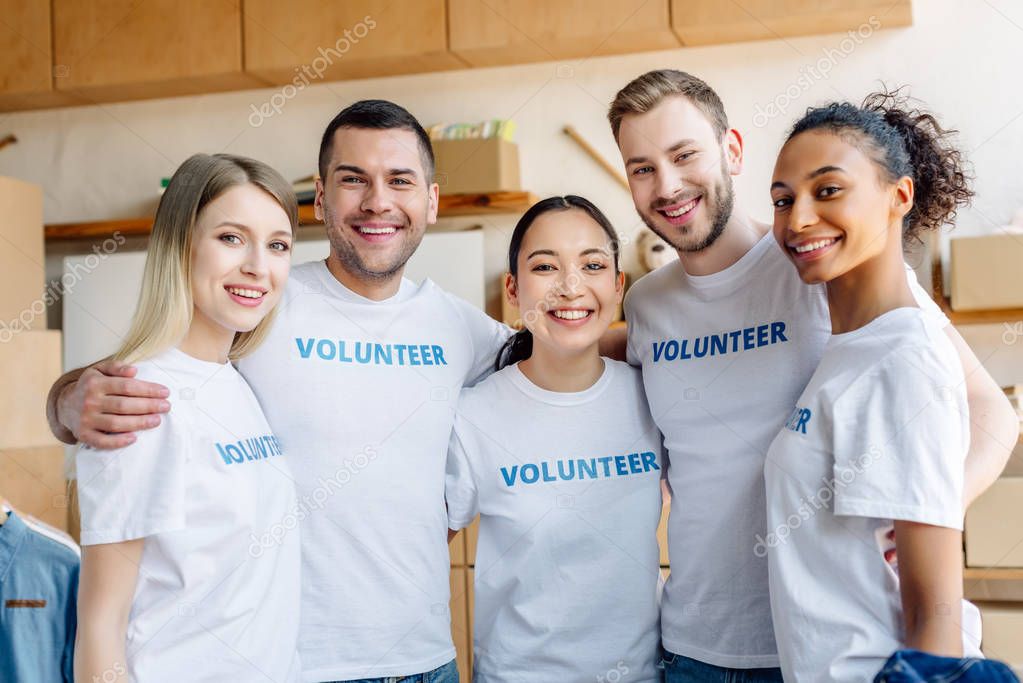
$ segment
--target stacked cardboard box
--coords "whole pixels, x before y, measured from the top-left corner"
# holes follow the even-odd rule
[[[1023,568],[1023,524],[1019,524],[1023,516],[1023,476],[1003,476],[994,483],[967,511],[964,533],[966,549],[966,563],[968,567],[993,568]]]
[[[61,332],[46,330],[47,293],[45,279],[41,187],[10,178],[0,177],[0,211],[4,217],[0,224],[0,292],[0,365],[3,381],[0,391],[0,493],[18,512],[36,517],[53,526],[67,530],[67,488],[63,470],[63,449],[50,434],[45,418],[45,400],[49,387],[61,372]]]
[[[995,602],[979,604],[983,623],[983,636],[982,651],[987,658],[999,660],[1009,665],[1018,676],[1023,676],[1023,606],[1018,603]]]
[[[956,311],[966,311],[990,309],[1011,309],[1023,307],[1023,281],[1019,265],[1023,260],[1023,234],[1013,233],[1005,233],[952,239],[950,243],[951,263],[951,308]]]
[[[468,527],[458,532],[449,544],[451,564],[450,582],[451,598],[450,604],[451,614],[451,630],[456,650],[456,661],[461,681],[471,681],[473,637],[472,627],[473,593],[473,571],[479,522],[478,518]]]

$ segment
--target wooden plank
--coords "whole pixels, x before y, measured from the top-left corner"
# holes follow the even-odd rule
[[[844,52],[850,51],[879,29],[908,26],[912,24],[912,0],[743,0],[739,2],[721,2],[717,0],[671,0],[671,27],[685,46],[697,46],[782,38],[816,34],[843,33],[852,44],[847,50],[841,43],[835,47]]]
[[[51,45],[51,14],[49,2],[42,2],[38,0],[0,0],[0,44],[3,48],[0,52],[0,111],[9,111],[70,105],[76,103],[75,99],[55,90],[53,83],[55,73],[58,77],[63,74],[54,67]]]
[[[1023,568],[964,568],[964,580],[994,580],[1017,581],[1023,580]]]
[[[447,21],[445,0],[353,0],[325,3],[320,0],[295,0],[285,3],[274,0],[246,0],[243,24],[245,59],[245,70],[268,82],[302,89],[311,83],[342,79],[375,77],[465,68],[466,64],[447,50]]]
[[[238,2],[204,2],[200,0],[148,0],[142,4],[132,0],[53,0],[53,29],[54,63],[63,70],[63,76],[54,82],[58,90],[72,93],[87,101],[119,101],[257,87],[265,84],[252,75],[245,74],[242,67],[241,8]]]
[[[444,217],[489,214],[511,214],[522,213],[537,201],[537,196],[528,192],[506,192],[480,195],[449,195],[440,197],[439,216]],[[49,241],[58,241],[106,238],[118,233],[127,236],[146,236],[151,232],[153,219],[150,217],[118,220],[46,225],[44,231],[45,239]],[[315,216],[315,210],[312,204],[299,205],[299,225],[316,225],[320,223]]]
[[[488,0],[449,0],[450,50],[472,66],[488,66],[586,58],[597,55],[621,54],[674,48],[680,45],[670,27],[668,0]]]

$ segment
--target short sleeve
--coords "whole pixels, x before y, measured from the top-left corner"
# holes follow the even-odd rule
[[[834,402],[833,482],[823,482],[834,490],[835,514],[908,521],[959,529],[963,528],[962,496],[965,458],[969,440],[966,400],[962,382],[948,366],[950,360],[930,347],[911,347],[894,351],[842,393]]]
[[[136,442],[124,448],[105,451],[80,446],[75,456],[81,518],[81,544],[88,545],[121,542],[185,528],[185,491],[188,454],[183,406],[177,406],[156,428],[138,432]]]
[[[911,291],[917,304],[925,314],[926,318],[938,328],[943,329],[949,325],[951,322],[929,293],[919,284],[914,270],[906,263],[907,278]]]
[[[450,438],[446,469],[445,488],[449,529],[457,530],[468,526],[479,513],[478,484],[470,459],[470,454],[466,451],[462,439],[463,423],[457,418]]]
[[[498,354],[510,336],[514,335],[514,330],[505,324],[494,319],[482,311],[458,297],[448,294],[464,322],[470,336],[474,355],[472,364],[467,375],[464,386],[473,386],[493,372],[494,367]]]

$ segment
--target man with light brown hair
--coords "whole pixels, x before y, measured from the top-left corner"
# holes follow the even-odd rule
[[[636,209],[648,227],[677,249],[680,258],[637,281],[625,299],[628,361],[642,367],[647,397],[669,453],[668,480],[673,493],[668,532],[671,569],[662,604],[662,642],[667,683],[686,681],[782,681],[772,623],[766,554],[785,538],[767,530],[763,469],[768,446],[785,421],[821,357],[831,330],[824,285],[804,285],[772,236],[770,228],[735,207],[732,177],[740,174],[744,162],[742,136],[729,125],[721,99],[707,83],[682,71],[660,70],[641,75],[623,88],[611,104],[608,117],[623,158]],[[965,498],[968,504],[998,476],[1016,439],[1019,424],[1001,390],[907,268],[907,276],[919,305],[941,320],[958,351],[965,370],[971,415],[971,446],[967,457]],[[881,562],[890,546],[888,539],[849,539],[875,545]]]

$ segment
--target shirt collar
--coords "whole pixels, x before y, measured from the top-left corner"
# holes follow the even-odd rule
[[[4,581],[28,532],[28,528],[24,522],[12,509],[4,524],[0,526],[0,584]],[[0,514],[6,514],[7,510],[0,507]]]

